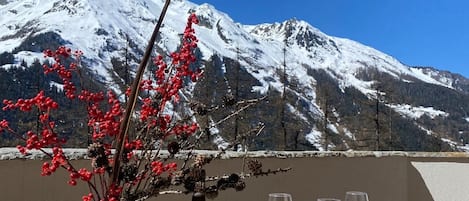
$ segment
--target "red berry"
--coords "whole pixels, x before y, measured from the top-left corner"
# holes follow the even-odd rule
[[[77,183],[76,180],[70,180],[69,179],[68,184],[72,186],[76,186]]]

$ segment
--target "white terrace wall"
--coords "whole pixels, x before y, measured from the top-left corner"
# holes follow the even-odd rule
[[[252,178],[248,179],[246,189],[240,192],[230,190],[222,191],[215,200],[226,201],[258,201],[267,200],[267,194],[273,192],[287,192],[293,194],[293,201],[314,201],[319,197],[334,197],[343,199],[345,192],[351,190],[368,192],[371,201],[430,201],[434,199],[432,195],[420,173],[411,162],[424,162],[418,164],[429,164],[445,162],[445,164],[464,164],[469,166],[469,159],[465,153],[420,153],[384,152],[298,152],[258,154],[258,152],[252,155],[262,162],[264,168],[293,167],[290,172],[264,177]],[[11,160],[0,160],[0,201],[80,201],[82,196],[87,193],[87,187],[83,185],[72,187],[67,184],[68,177],[63,169],[53,176],[47,177],[40,176],[40,168],[43,161],[39,159],[15,159]],[[220,175],[224,173],[241,172],[243,158],[234,158],[215,161],[207,166],[207,174],[212,175]],[[189,195],[164,195],[150,200],[171,201],[178,200],[182,201],[191,199]],[[84,159],[73,160],[74,165],[78,167],[90,167],[89,161]],[[430,174],[453,175],[462,173],[452,172],[450,165],[446,171],[438,172],[430,172]],[[450,187],[466,184],[450,183],[445,185]],[[438,192],[440,197],[443,192]]]

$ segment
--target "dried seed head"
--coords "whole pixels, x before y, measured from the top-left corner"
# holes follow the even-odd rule
[[[100,143],[94,143],[89,145],[87,152],[88,157],[93,158],[95,158],[101,155],[105,155],[105,151],[104,146]]]
[[[169,143],[167,148],[169,153],[174,155],[175,154],[179,152],[180,148],[180,146],[178,142],[172,141],[174,142]]]
[[[190,108],[194,111],[199,115],[203,116],[207,114],[208,113],[208,109],[206,105],[202,103],[198,102],[196,103],[191,103]]]
[[[227,179],[222,178],[218,180],[217,183],[217,188],[221,190],[225,190],[226,189],[226,185],[230,182],[227,181]]]
[[[122,180],[126,182],[130,182],[135,180],[138,172],[137,170],[137,166],[134,164],[124,164],[121,168],[121,170],[119,176],[119,180],[122,181]]]
[[[235,97],[231,94],[226,94],[226,95],[222,97],[223,104],[226,106],[231,106],[235,104],[236,104],[236,102]]]
[[[248,168],[252,173],[257,174],[261,173],[262,171],[262,163],[257,160],[249,160],[248,163]]]
[[[104,146],[100,143],[92,143],[94,144],[90,144],[88,148],[87,155],[88,157],[92,158],[92,165],[94,168],[109,167],[109,161],[106,155]]]
[[[246,186],[245,182],[241,181],[240,181],[236,183],[234,187],[234,188],[236,191],[240,191],[244,190],[244,189]]]
[[[203,116],[207,114],[208,112],[207,108],[205,107],[198,107],[197,110],[196,110],[199,115]]]
[[[105,156],[99,156],[95,158],[92,161],[92,166],[95,168],[99,168],[103,167],[108,168],[109,166],[109,161],[107,157]]]
[[[234,173],[232,174],[228,177],[228,182],[232,183],[236,183],[240,180],[240,176]]]

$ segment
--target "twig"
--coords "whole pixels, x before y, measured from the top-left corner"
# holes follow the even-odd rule
[[[166,190],[168,191],[163,191],[159,192],[159,195],[174,194],[182,194],[185,192],[178,190]]]
[[[244,100],[238,101],[236,104],[238,105],[248,103],[256,103],[261,101],[267,98],[267,96],[265,96],[258,98],[254,99]]]
[[[239,113],[263,100],[268,96],[264,96],[264,97],[248,100],[244,101],[240,101],[236,103],[238,105],[246,103],[248,103],[248,104],[242,107],[236,111],[234,112],[212,125],[212,127],[214,127],[233,117],[234,116],[238,115]]]
[[[163,21],[165,15],[170,3],[170,0],[166,0],[165,4],[161,13],[158,21],[155,27],[152,35],[149,41],[142,60],[137,71],[136,77],[132,85],[131,93],[129,99],[129,101],[126,108],[124,117],[121,123],[120,130],[117,140],[116,152],[114,158],[114,163],[110,180],[111,181],[109,185],[114,185],[117,183],[120,166],[120,162],[123,149],[124,143],[128,130],[130,122],[131,115],[135,107],[136,102],[140,85],[143,75],[145,69],[149,60],[156,38],[158,34]]]
[[[266,176],[271,174],[275,174],[289,171],[293,168],[289,167],[287,168],[280,168],[273,170],[262,171],[258,173],[256,173],[240,174],[240,176],[242,179],[246,179],[259,176]],[[228,175],[225,175],[221,176],[214,176],[206,177],[205,182],[218,181],[216,180],[223,179],[228,179],[229,177]]]
[[[269,169],[266,171],[262,171],[258,173],[254,173],[246,175],[246,177],[254,176],[258,177],[256,176],[267,176],[271,174],[276,174],[278,173],[290,171],[293,168],[289,167],[287,168],[278,168],[274,170]]]
[[[238,115],[241,112],[246,109],[255,104],[256,103],[251,103],[247,105],[234,112],[212,125],[212,127],[214,127],[220,124],[234,116]]]

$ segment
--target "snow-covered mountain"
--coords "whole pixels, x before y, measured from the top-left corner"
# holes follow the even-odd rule
[[[233,72],[236,65],[241,65],[243,98],[267,95],[272,98],[268,104],[273,108],[286,107],[289,114],[288,127],[289,143],[282,148],[298,149],[299,144],[303,144],[302,148],[322,149],[326,148],[347,149],[373,148],[428,150],[427,144],[435,143],[461,145],[459,141],[469,139],[467,122],[468,116],[460,111],[469,110],[468,102],[469,82],[466,78],[434,69],[411,67],[380,51],[351,40],[327,35],[304,21],[293,19],[280,23],[253,25],[243,25],[235,22],[226,14],[207,4],[199,5],[183,0],[174,0],[171,4],[155,50],[160,54],[166,55],[177,49],[187,16],[195,11],[201,23],[196,28],[196,34],[200,40],[199,46],[202,68],[211,73],[199,86],[222,82],[227,86],[205,101],[210,105],[233,84]],[[81,50],[85,53],[85,62],[100,82],[117,91],[121,90],[124,79],[116,68],[116,61],[122,61],[125,49],[130,49],[131,66],[136,66],[163,5],[164,0],[114,0],[102,1],[80,0],[0,0],[0,52],[13,53],[16,62],[3,64],[3,68],[18,64],[23,60],[31,63],[33,58],[42,59],[41,50],[62,44]],[[252,146],[263,148],[276,148],[281,141],[277,135],[279,118],[271,118],[279,115],[274,112],[262,112],[264,106],[259,106],[254,116],[270,118],[259,118],[273,127],[266,130],[265,139],[257,142]],[[282,96],[284,84],[287,88],[285,103],[276,101]],[[442,93],[454,102],[430,96]],[[401,124],[385,126],[392,121],[385,118],[393,119]],[[230,127],[220,128],[225,133],[229,133]],[[202,97],[201,92],[194,91],[195,97]],[[381,134],[381,140],[374,133]],[[440,125],[448,121],[447,126]],[[225,138],[231,135],[223,134]],[[246,127],[252,126],[247,122]]]

